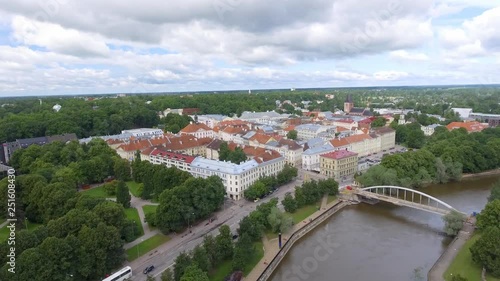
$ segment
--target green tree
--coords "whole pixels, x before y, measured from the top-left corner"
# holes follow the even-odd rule
[[[131,196],[129,192],[129,189],[125,182],[120,180],[117,185],[117,189],[116,193],[117,203],[122,204],[123,207],[126,208],[130,208],[130,204]]]
[[[229,226],[225,225],[222,225],[219,229],[219,234],[217,235],[215,239],[218,253],[220,254],[221,260],[223,260],[232,256],[233,254],[233,250],[232,235]]]
[[[479,239],[471,246],[470,251],[472,256],[472,260],[486,269],[487,272],[496,277],[500,277],[500,229],[498,225],[484,230]]]
[[[286,212],[293,213],[297,210],[298,206],[297,205],[297,201],[293,198],[291,194],[286,194],[283,200],[282,201],[282,205],[283,205]]]
[[[131,173],[130,162],[126,160],[119,157],[114,157],[114,167],[113,165],[114,174],[118,180],[127,181],[131,180]]]
[[[286,215],[282,212],[276,207],[275,207],[271,209],[271,213],[268,216],[268,221],[271,228],[274,233],[278,233],[279,232],[284,233],[288,231],[291,227],[293,225],[293,221],[292,218]]]
[[[161,281],[174,281],[174,276],[172,270],[169,268],[163,272],[161,276]]]
[[[287,134],[286,136],[287,138],[292,140],[296,140],[298,135],[296,130],[290,130]]]
[[[269,192],[269,188],[262,182],[261,181],[257,181],[250,185],[244,192],[244,197],[248,200],[252,201],[258,198],[262,197]]]
[[[209,279],[207,273],[203,271],[195,264],[190,266],[186,268],[185,272],[180,280],[181,281],[209,281]]]
[[[254,251],[254,247],[252,241],[252,239],[247,234],[243,234],[238,240],[238,241],[235,246],[233,257],[232,262],[233,260],[233,270],[235,271],[239,270],[243,270],[248,263],[249,260],[251,259],[255,252]]]
[[[489,202],[496,200],[500,200],[500,180],[493,185],[489,196],[488,199]]]
[[[103,185],[103,189],[104,189],[107,195],[112,196],[116,195],[118,185],[118,181],[114,180],[113,181],[106,183]]]
[[[184,252],[182,252],[176,257],[174,267],[174,278],[176,281],[180,281],[182,276],[183,276],[186,271],[187,268],[191,265],[192,261],[190,256]]]
[[[211,235],[209,234],[204,236],[203,245],[204,249],[207,254],[211,267],[215,267],[219,262],[220,255],[217,251],[217,246],[215,238]]]
[[[454,210],[451,211],[451,212],[447,214],[443,217],[443,221],[445,222],[444,230],[447,234],[448,235],[452,236],[456,236],[462,228],[463,227],[463,223],[465,218],[464,215]]]
[[[211,269],[211,265],[209,257],[204,247],[203,247],[199,245],[193,249],[192,254],[192,262],[198,266],[201,270],[207,272]]]
[[[493,200],[495,201],[488,202],[483,210],[478,214],[477,219],[477,224],[478,228],[483,229],[485,229],[489,227],[496,227],[500,226],[500,200]]]
[[[378,117],[371,123],[371,127],[376,128],[378,127],[382,127],[386,125],[387,120],[383,117]]]

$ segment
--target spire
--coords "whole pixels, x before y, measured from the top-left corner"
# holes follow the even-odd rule
[[[344,102],[349,103],[353,103],[351,94],[348,94],[346,98],[346,101]]]

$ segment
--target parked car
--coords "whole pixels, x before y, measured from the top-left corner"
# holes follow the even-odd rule
[[[143,270],[143,274],[147,274],[154,270],[155,266],[154,268],[154,265],[151,265],[147,267]]]

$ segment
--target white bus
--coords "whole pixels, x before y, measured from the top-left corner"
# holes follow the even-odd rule
[[[132,272],[131,267],[127,266],[117,272],[106,278],[101,281],[122,281],[128,278],[132,277]]]

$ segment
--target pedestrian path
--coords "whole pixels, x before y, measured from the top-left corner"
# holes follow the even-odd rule
[[[264,271],[268,265],[274,258],[279,252],[278,239],[274,239],[270,241],[264,236],[263,240],[264,246],[264,256],[261,260],[253,269],[244,279],[246,281],[256,281]],[[282,236],[282,245],[286,242],[291,235],[301,228],[306,224],[315,219],[327,211],[329,207],[337,204],[338,200],[334,200],[328,204],[327,203],[328,196],[324,196],[322,200],[321,209],[317,211],[302,221],[294,225],[291,230]]]

